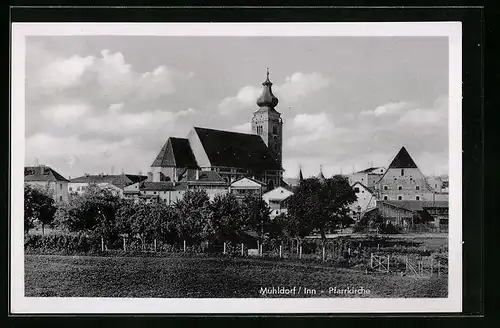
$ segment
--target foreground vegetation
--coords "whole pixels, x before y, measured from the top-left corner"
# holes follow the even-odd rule
[[[207,297],[224,298],[273,297],[288,297],[281,295],[260,295],[261,287],[312,288],[317,294],[307,295],[301,294],[294,297],[389,297],[394,298],[447,297],[447,275],[430,278],[418,278],[396,274],[386,274],[370,273],[326,266],[305,264],[298,261],[280,261],[257,258],[240,258],[209,255],[171,255],[164,257],[110,257],[25,255],[25,296],[30,297],[146,297],[169,298],[203,298]],[[329,287],[344,288],[362,288],[370,290],[370,294],[352,295],[328,294]]]

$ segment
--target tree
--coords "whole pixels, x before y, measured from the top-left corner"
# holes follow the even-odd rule
[[[212,202],[210,204],[210,234],[216,241],[227,240],[234,241],[239,238],[241,231],[242,231],[244,222],[241,213],[241,207],[236,198],[232,193],[221,195],[216,195]]]
[[[206,239],[210,234],[210,200],[205,190],[189,190],[184,193],[183,198],[174,204],[177,214],[177,220],[176,229],[181,240],[186,240],[190,242],[198,242]]]
[[[57,209],[55,205],[55,201],[47,190],[43,190],[42,188],[26,184],[24,188],[24,208],[25,210],[24,229],[26,233],[32,228],[33,228],[36,221],[40,222],[42,226],[42,237],[44,234],[44,229],[46,225],[52,224]]]
[[[356,200],[356,196],[346,177],[337,175],[323,181],[316,178],[310,178],[303,180],[289,199],[289,215],[292,219],[291,222],[291,230],[299,237],[303,237],[315,230],[319,230],[323,244],[326,242],[326,230],[336,228],[349,222],[349,210],[348,206]]]
[[[83,194],[74,196],[64,205],[59,207],[56,213],[56,219],[59,225],[70,231],[84,233],[94,233],[102,237],[112,237],[117,234],[116,223],[116,214],[122,202],[119,197],[110,190],[106,188],[101,188],[94,184],[88,186]]]
[[[256,195],[246,195],[242,202],[242,211],[243,227],[247,229],[252,230],[258,233],[260,237],[261,242],[263,241],[265,232],[269,230],[270,224],[271,223],[270,216],[271,210],[267,203],[260,196]]]

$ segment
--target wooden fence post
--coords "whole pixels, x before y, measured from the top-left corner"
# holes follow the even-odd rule
[[[157,239],[154,239],[154,250],[156,253],[157,249]]]
[[[280,245],[279,250],[279,257],[282,258],[282,245]]]
[[[431,258],[431,278],[433,275],[433,268],[434,270],[433,265],[433,258]]]
[[[440,261],[438,261],[437,264],[437,274],[439,278],[440,276]]]
[[[126,251],[126,239],[127,238],[123,237],[123,250]]]
[[[380,248],[380,244],[377,244],[377,250],[381,249]]]
[[[226,254],[226,242],[224,242],[223,245],[223,254]]]
[[[322,249],[322,261],[325,262],[325,246],[323,246]]]
[[[373,270],[373,253],[371,253],[370,264],[370,266]]]
[[[299,259],[303,258],[302,257],[302,247],[300,244],[299,251]]]
[[[245,244],[241,243],[241,256],[244,256],[244,245]]]
[[[260,256],[263,256],[263,245],[261,242],[260,247]]]
[[[186,242],[184,239],[183,244],[183,251],[186,252]]]
[[[390,270],[390,255],[388,255],[387,258],[387,272],[391,271]]]
[[[104,251],[104,240],[102,236],[101,237],[101,249],[103,253]]]
[[[260,256],[260,242],[261,241],[257,240],[257,247],[258,253]]]

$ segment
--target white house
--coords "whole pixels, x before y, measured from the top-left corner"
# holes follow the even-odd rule
[[[25,184],[27,184],[41,187],[47,190],[53,197],[56,202],[64,202],[68,200],[68,180],[61,175],[53,169],[47,166],[43,165],[38,165],[40,166],[25,167],[24,172],[24,178]]]
[[[69,194],[81,194],[84,192],[85,188],[89,186],[89,184],[94,184],[102,188],[107,188],[111,190],[116,194],[123,197],[124,188],[129,185],[143,181],[147,179],[147,177],[142,175],[122,174],[116,175],[100,174],[94,175],[86,174],[80,177],[70,179],[69,184]]]
[[[287,200],[293,193],[293,192],[283,187],[279,187],[267,192],[262,195],[263,200],[269,205],[272,211],[270,215],[271,219],[281,214],[287,214],[288,208]]]
[[[377,200],[373,191],[372,188],[367,187],[360,182],[355,182],[352,186],[357,198],[355,202],[350,205],[350,209],[353,217],[356,220],[361,217],[368,211],[377,207]]]
[[[247,195],[261,195],[266,187],[264,183],[248,177],[244,177],[233,182],[229,187],[230,193],[234,194],[238,198],[243,198]]]

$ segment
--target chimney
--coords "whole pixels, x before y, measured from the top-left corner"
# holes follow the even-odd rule
[[[153,174],[152,172],[148,172],[147,177],[147,181],[149,182],[153,182]]]

